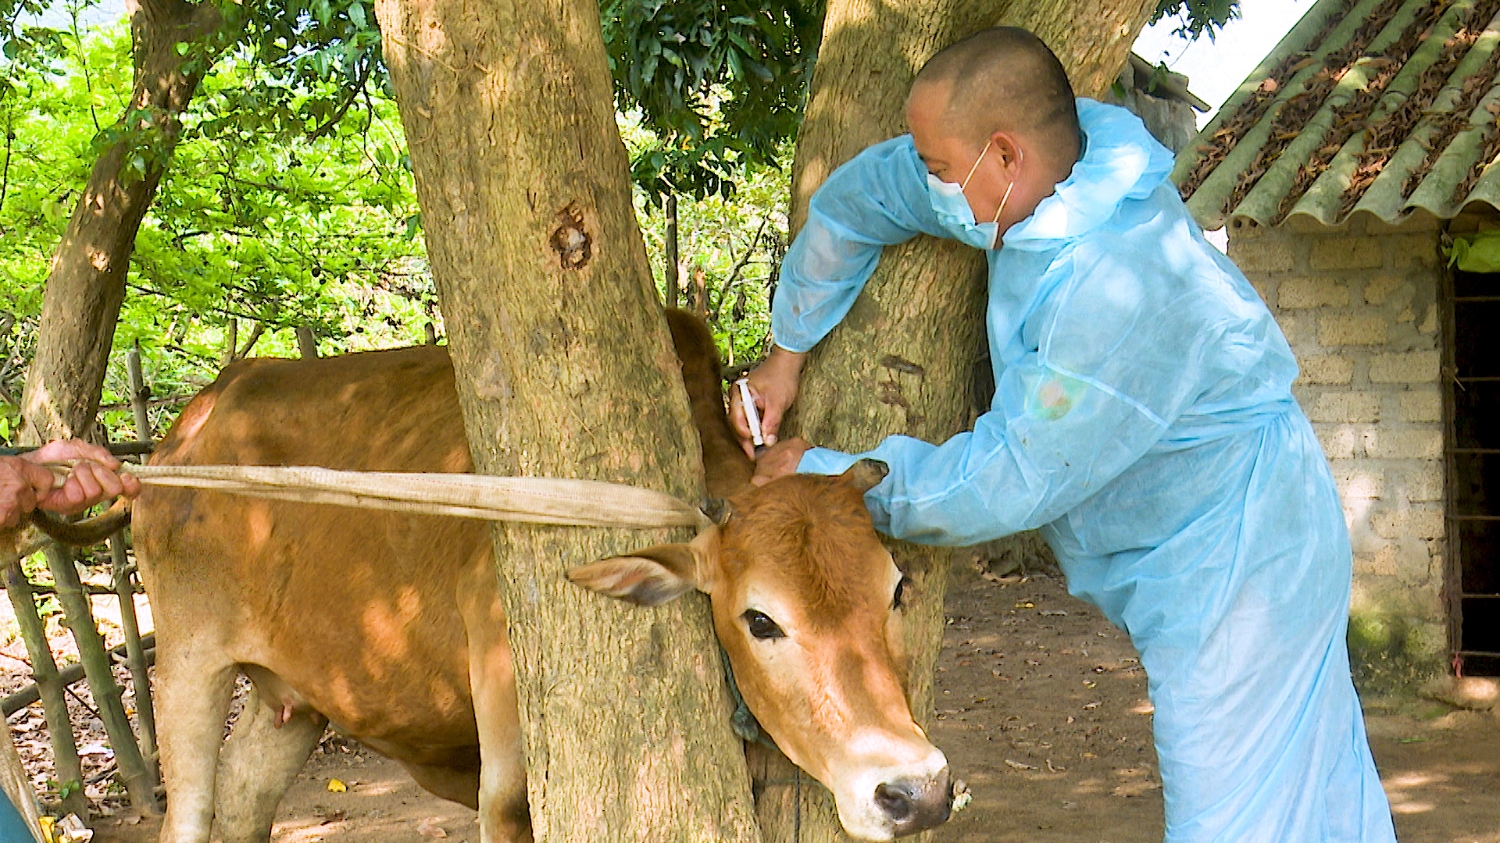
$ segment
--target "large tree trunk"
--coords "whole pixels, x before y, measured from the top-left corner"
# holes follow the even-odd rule
[[[181,132],[180,119],[218,49],[213,38],[225,20],[214,2],[191,4],[174,0],[127,0],[134,39],[134,86],[124,114],[114,129],[120,137],[99,156],[52,262],[45,290],[34,359],[29,369],[22,400],[22,441],[33,445],[54,437],[93,436],[95,419],[136,234]],[[65,601],[65,614],[84,661],[103,671],[91,671],[90,680],[109,727],[110,737],[134,806],[154,807],[151,780],[122,707],[87,601]],[[72,744],[72,735],[54,737],[55,745]],[[67,728],[66,722],[48,718],[52,728]]]
[[[981,358],[985,283],[983,253],[954,242],[923,237],[886,251],[876,273],[842,324],[815,349],[806,366],[797,412],[788,423],[815,444],[856,452],[872,448],[885,436],[898,433],[942,443],[969,422],[976,362]],[[938,49],[975,30],[998,23],[1024,26],[1038,33],[1058,53],[1080,95],[1101,95],[1123,64],[1130,45],[1156,5],[1154,0],[1107,0],[1083,5],[1069,0],[1017,0],[1008,4],[967,0],[830,0],[805,123],[799,137],[793,183],[793,225],[801,227],[811,195],[832,170],[868,145],[905,132],[903,106],[914,73]],[[917,584],[907,612],[907,637],[911,660],[909,691],[913,712],[922,723],[931,722],[934,667],[943,632],[943,601],[950,551],[892,541],[897,562]],[[828,792],[804,787],[800,821],[802,843],[844,839]],[[766,786],[757,807],[767,843],[789,842],[798,811],[789,788]],[[786,781],[792,768],[779,755],[756,750],[750,764],[758,780]]]
[[[412,159],[429,253],[449,332],[463,413],[477,470],[489,474],[592,478],[654,487],[693,501],[703,493],[697,440],[631,203],[627,156],[614,122],[613,98],[594,0],[503,0],[475,5],[454,0],[380,0],[377,11]],[[528,795],[536,841],[751,841],[757,839],[745,761],[728,723],[729,706],[705,600],[695,594],[660,609],[633,609],[568,584],[566,568],[676,537],[681,533],[501,526],[494,530],[496,564],[507,611],[528,773]],[[482,823],[492,813],[481,793]]]
[[[135,78],[131,99],[116,129],[121,137],[100,155],[55,255],[46,285],[34,359],[30,367],[22,401],[23,441],[36,443],[49,438],[91,435],[136,235],[180,134],[180,117],[213,59],[212,37],[223,21],[216,3],[189,4],[178,0],[127,0],[135,44]]]

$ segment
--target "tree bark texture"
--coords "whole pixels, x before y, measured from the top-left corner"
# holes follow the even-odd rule
[[[137,231],[180,134],[180,119],[212,59],[207,45],[223,23],[216,3],[189,4],[178,0],[140,0],[128,3],[135,44],[135,79],[131,98],[118,125],[122,137],[100,155],[54,257],[46,285],[34,359],[30,367],[22,401],[22,441],[36,444],[50,438],[91,435]],[[178,53],[178,44],[191,43],[185,55]]]
[[[983,319],[987,286],[983,253],[955,242],[923,237],[885,251],[877,271],[843,322],[812,353],[803,376],[801,396],[789,426],[815,444],[853,452],[869,450],[887,435],[903,434],[938,443],[965,429],[972,417],[976,368],[983,356]],[[938,49],[976,30],[996,24],[1021,25],[1039,34],[1058,54],[1080,95],[1099,95],[1117,75],[1133,40],[1156,4],[1150,0],[1111,0],[1083,5],[1064,0],[1015,0],[1006,4],[973,0],[831,0],[794,166],[792,224],[800,229],[811,195],[833,169],[869,145],[904,132],[904,102],[914,74]],[[951,551],[891,541],[897,563],[916,583],[906,614],[906,635],[911,664],[908,692],[915,717],[927,727],[933,715],[933,676],[944,628],[943,600]],[[827,790],[803,788],[800,842],[845,840]],[[767,843],[790,841],[797,808],[786,787],[764,787],[757,809]],[[756,780],[773,782],[788,779],[791,766],[776,754],[756,748],[750,754]]]
[[[652,487],[695,501],[703,494],[699,446],[631,203],[627,156],[614,122],[613,99],[596,4],[590,0],[503,0],[475,5],[449,0],[379,0],[377,12],[411,154],[429,254],[447,325],[466,427],[477,470],[490,474],[593,478]],[[499,526],[494,532],[497,569],[506,606],[528,771],[528,797],[536,841],[754,841],[757,837],[745,761],[728,722],[729,703],[706,602],[696,594],[658,609],[631,608],[568,584],[565,569],[662,541],[687,538],[684,533]]]

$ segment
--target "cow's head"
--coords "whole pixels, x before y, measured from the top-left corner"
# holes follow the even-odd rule
[[[710,595],[716,631],[749,709],[787,757],[833,791],[842,824],[851,835],[868,840],[887,840],[941,824],[950,815],[951,791],[946,759],[912,718],[905,691],[906,663],[902,632],[903,595],[909,584],[875,534],[862,495],[885,475],[885,465],[867,459],[837,478],[795,474],[733,497],[716,516],[717,523],[688,544],[661,545],[571,570],[568,578],[595,591],[642,605],[659,605],[695,588]]]

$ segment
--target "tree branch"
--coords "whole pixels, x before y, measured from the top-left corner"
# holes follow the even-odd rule
[[[367,60],[364,65],[357,83],[348,93],[333,116],[326,122],[308,135],[308,141],[314,141],[331,132],[341,121],[353,103],[365,89],[372,67],[373,63]]]
[[[735,284],[738,277],[748,263],[765,231],[770,219],[769,215],[764,215],[759,227],[749,244],[733,266],[727,280],[723,286],[712,316],[713,324],[719,324],[724,304]]]
[[[264,332],[265,326],[263,322],[257,321],[253,325],[245,342],[241,349],[236,352],[234,356],[234,360],[240,360],[246,358],[258,340]]]
[[[5,129],[5,155],[3,165],[0,169],[0,210],[3,210],[3,206],[8,190],[8,176],[12,153],[12,149],[15,137],[8,114]]]

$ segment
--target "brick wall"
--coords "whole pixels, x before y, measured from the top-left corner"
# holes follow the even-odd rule
[[[1445,561],[1443,432],[1440,378],[1438,222],[1423,216],[1394,227],[1363,219],[1334,228],[1300,220],[1272,228],[1237,220],[1229,231],[1229,252],[1271,308],[1298,358],[1302,372],[1293,390],[1317,432],[1337,479],[1354,549],[1354,583],[1350,643],[1361,673],[1398,679],[1442,668],[1447,646],[1443,586]]]

